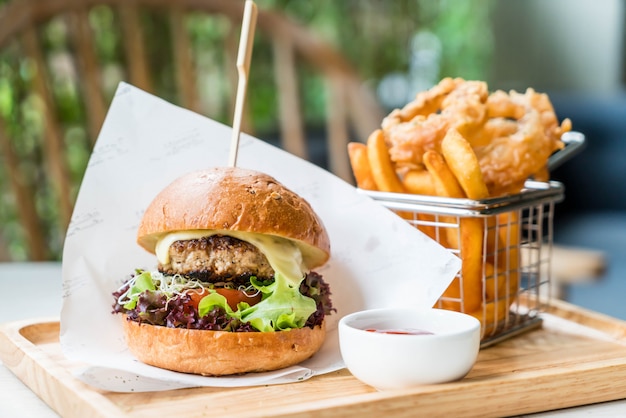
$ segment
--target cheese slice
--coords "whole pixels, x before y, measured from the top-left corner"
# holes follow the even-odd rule
[[[176,241],[198,239],[215,235],[227,235],[249,243],[257,248],[264,254],[274,271],[283,275],[290,282],[298,285],[304,276],[305,271],[302,254],[298,246],[290,240],[281,237],[249,232],[218,230],[186,230],[184,231],[178,231],[166,234],[159,239],[155,248],[155,253],[158,261],[162,264],[169,264],[169,247]]]

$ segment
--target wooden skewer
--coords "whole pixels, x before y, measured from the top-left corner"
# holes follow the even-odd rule
[[[241,122],[244,104],[253,45],[257,14],[257,9],[253,0],[246,0],[245,5],[237,61],[238,78],[238,83],[234,115],[230,152],[229,165],[233,167],[236,166],[241,126]]]

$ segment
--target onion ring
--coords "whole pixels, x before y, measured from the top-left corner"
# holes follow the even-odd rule
[[[390,157],[400,174],[412,169],[423,168],[423,154],[430,150],[440,151],[441,142],[450,129],[455,129],[470,143],[478,158],[485,181],[492,195],[500,195],[519,191],[527,179],[536,176],[547,179],[547,161],[551,154],[564,146],[560,136],[571,129],[571,120],[565,119],[560,125],[548,96],[529,87],[525,93],[498,90],[490,94],[486,83],[481,81],[467,81],[460,78],[444,78],[433,88],[417,94],[415,99],[400,109],[395,109],[383,120],[381,125],[389,150]]]

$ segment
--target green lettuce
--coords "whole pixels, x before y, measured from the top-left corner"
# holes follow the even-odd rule
[[[310,315],[316,311],[316,304],[315,300],[300,293],[299,288],[300,282],[292,282],[280,273],[276,273],[275,280],[271,285],[263,285],[253,278],[250,283],[263,294],[262,299],[259,303],[251,306],[244,302],[239,303],[236,311],[232,310],[223,296],[215,293],[206,296],[199,302],[198,312],[201,318],[217,306],[225,310],[228,315],[244,322],[249,322],[253,327],[262,332],[268,332],[303,327]]]
[[[147,290],[155,291],[156,289],[151,273],[147,271],[142,272],[142,273],[135,277],[131,286],[126,295],[126,296],[129,301],[122,306],[126,309],[131,310],[135,308],[140,294]]]

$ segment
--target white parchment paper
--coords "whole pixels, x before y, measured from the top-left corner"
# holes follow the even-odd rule
[[[61,315],[61,346],[66,358],[89,365],[76,373],[79,378],[93,386],[110,391],[152,391],[201,386],[231,387],[295,382],[342,368],[343,364],[338,346],[337,323],[340,317],[357,310],[393,306],[431,307],[451,281],[460,267],[459,259],[382,206],[356,191],[354,187],[324,170],[253,137],[242,134],[237,165],[266,172],[308,200],[326,225],[331,241],[332,258],[325,266],[317,270],[331,286],[336,313],[328,318],[328,337],[320,352],[300,365],[273,372],[229,377],[206,377],[172,372],[139,363],[127,350],[121,327],[121,316],[112,314],[113,293],[136,268],[156,269],[156,259],[136,244],[136,230],[144,210],[155,195],[178,176],[195,169],[228,165],[231,128],[174,105],[122,82],[118,88],[87,167],[66,238],[63,259],[63,281],[64,297]]]

